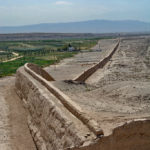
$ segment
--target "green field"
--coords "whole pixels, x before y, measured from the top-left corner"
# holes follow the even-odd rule
[[[28,63],[32,63],[37,64],[42,67],[44,67],[58,62],[62,59],[64,58],[71,57],[75,54],[77,53],[75,52],[64,52],[66,53],[59,52],[59,55],[57,55],[57,59],[48,59],[50,60],[43,58],[45,59],[42,59],[34,57],[24,57],[17,59],[13,61],[2,63],[0,61],[0,77],[11,75],[16,72],[17,68],[24,65],[24,64],[28,62]]]
[[[28,62],[37,64],[38,65],[43,67],[56,63],[65,58],[71,57],[76,54],[82,50],[88,50],[92,47],[97,44],[98,39],[70,39],[72,40],[67,39],[63,39],[61,40],[48,40],[28,41],[6,41],[0,42],[0,77],[11,75],[16,72],[17,68],[24,65],[24,64]],[[12,61],[9,61],[10,59],[15,57],[12,53],[12,52],[17,53],[19,57],[23,57]],[[68,46],[69,44],[76,49],[76,51],[70,52],[68,50]],[[5,62],[3,61],[7,61],[9,62]]]

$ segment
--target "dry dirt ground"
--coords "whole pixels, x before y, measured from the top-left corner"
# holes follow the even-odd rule
[[[105,135],[109,134],[112,128],[128,120],[136,119],[141,118],[150,118],[150,54],[150,37],[137,37],[139,38],[122,39],[120,45],[118,49],[107,65],[102,69],[97,70],[91,77],[89,77],[85,84],[77,84],[65,81],[57,81],[53,83],[65,93],[74,101],[80,105],[84,110],[90,116],[96,119],[99,123],[104,131]],[[85,69],[91,66],[89,65],[83,69],[82,66],[86,66],[86,64],[92,64],[92,62],[96,62],[106,55],[110,48],[116,41],[110,40],[103,40],[99,42],[102,52],[89,52],[81,56],[82,54],[76,55],[75,59],[64,60],[55,71],[53,68],[47,71],[59,80],[73,79],[76,75],[74,73],[74,69],[81,73]],[[73,74],[71,73],[73,69]]]
[[[7,77],[3,78],[0,78],[0,150],[36,150],[35,146],[30,134],[27,123],[27,113],[23,107],[21,100],[20,100],[15,91],[15,86],[14,88],[15,81],[15,77]]]

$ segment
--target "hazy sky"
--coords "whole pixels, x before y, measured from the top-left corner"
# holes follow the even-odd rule
[[[43,23],[60,22],[81,21],[82,20],[105,19],[118,20],[139,20],[143,21],[150,22],[150,0],[0,0],[0,26],[22,25],[33,24]]]

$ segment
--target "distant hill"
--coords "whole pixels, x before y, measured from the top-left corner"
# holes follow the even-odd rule
[[[100,20],[93,20],[91,21],[74,22],[62,23],[47,23],[31,25],[21,26],[17,26],[11,27],[13,26],[5,27],[0,27],[0,33],[31,33],[36,32],[41,33],[39,32],[52,33],[107,33],[126,32],[150,32],[150,23],[143,22],[139,21],[134,21],[130,20],[120,21]]]

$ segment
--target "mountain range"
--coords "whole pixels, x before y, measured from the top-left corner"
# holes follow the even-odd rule
[[[150,23],[140,21],[128,20],[117,21],[105,20],[92,20],[88,21],[75,22],[59,23],[46,23],[30,25],[20,26],[6,26],[0,27],[0,32],[1,34],[8,33],[35,33],[33,32],[42,33],[40,32],[45,33],[110,33],[129,32],[150,32]]]

